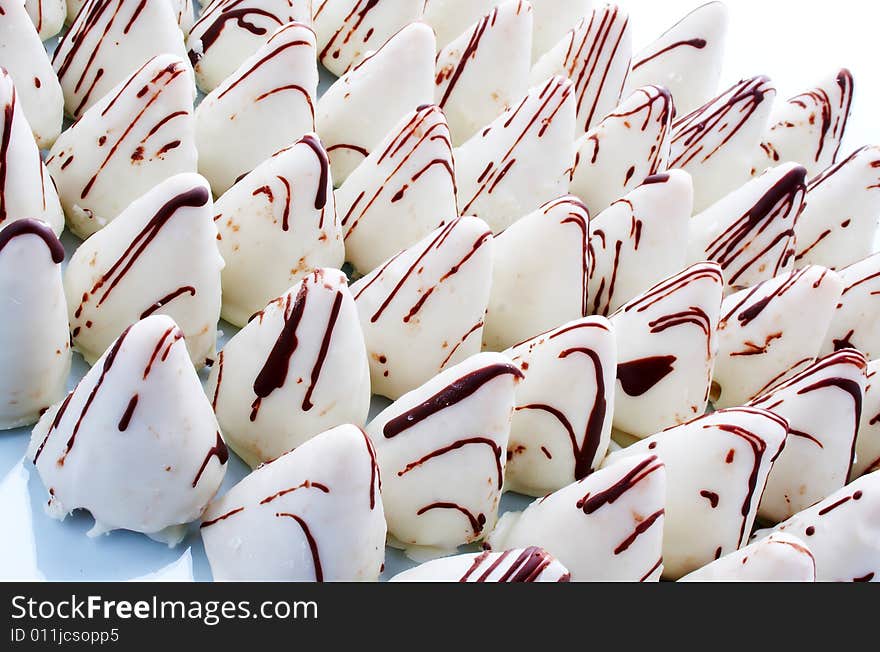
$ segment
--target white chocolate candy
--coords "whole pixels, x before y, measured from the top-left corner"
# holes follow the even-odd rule
[[[435,52],[435,38],[430,28],[423,23],[415,22],[405,27],[380,48],[342,76],[323,93],[316,106],[316,118],[317,128],[330,156],[334,182],[340,186],[351,173],[380,143],[403,117],[415,108],[432,102]]]
[[[609,321],[602,317],[588,317],[572,322],[504,351],[525,377],[516,387],[516,406],[511,427],[506,472],[507,483],[505,489],[540,497],[585,477],[595,469],[605,457],[611,437],[612,416],[614,412],[614,387],[617,358],[615,337]]]
[[[126,208],[128,204],[164,180],[179,173],[196,171],[197,161],[192,113],[195,94],[190,71],[184,61],[173,55],[161,55],[149,61],[99,101],[57,139],[47,160],[47,166],[56,184],[69,226],[76,235],[85,238],[104,227]]]
[[[838,271],[843,284],[842,293],[821,348],[822,354],[848,347],[857,348],[870,358],[880,356],[880,254],[875,254]]]
[[[373,0],[313,0],[313,22],[318,42],[318,61],[332,73],[339,76],[361,61],[371,51],[375,51],[398,31],[419,18],[425,2],[409,0],[384,0],[380,2]]]
[[[0,149],[0,229],[6,228],[15,221],[26,218],[39,219],[49,225],[56,235],[60,235],[64,227],[64,217],[55,186],[42,160],[12,77],[0,66],[0,108],[4,112],[0,118],[0,134],[2,138]]]
[[[274,459],[295,448],[322,431],[346,423],[362,426],[366,421],[370,400],[369,366],[357,312],[343,272],[318,268],[282,296],[274,300],[225,345],[211,371],[206,388],[229,445],[251,466]]]
[[[463,215],[474,215],[486,221],[496,234],[505,229],[516,219],[531,212],[548,201],[566,194],[574,154],[575,100],[573,83],[561,77],[553,77],[536,86],[519,102],[455,150],[459,213]]]
[[[251,316],[273,299],[284,293],[312,270],[319,267],[341,267],[345,256],[342,235],[336,213],[327,155],[316,136],[311,133],[267,159],[221,196],[214,204],[214,221],[218,231],[219,250],[226,263],[222,273],[223,302],[222,318],[237,326],[243,326]]]
[[[757,151],[753,174],[762,172],[767,166],[776,165],[780,162],[793,161],[802,164],[807,170],[808,176],[812,177],[835,162],[849,117],[853,94],[853,76],[848,70],[842,69],[824,80],[816,87],[778,104],[771,113],[769,126]]]
[[[495,238],[492,286],[483,335],[484,348],[501,350],[545,332],[561,324],[587,315],[587,285],[590,266],[589,233],[589,215],[583,203],[576,197],[569,195],[551,201],[532,213],[517,221]]]
[[[46,52],[20,0],[0,0],[0,67],[4,68],[15,82],[20,101],[39,147],[49,148],[61,132],[63,116],[63,93]]]
[[[674,98],[679,115],[685,115],[702,105],[716,94],[722,67],[728,27],[728,11],[724,2],[710,2],[693,10],[654,41],[634,56],[626,84],[627,91],[650,84],[656,84],[666,87]]]
[[[394,582],[486,582],[515,583],[538,582],[570,582],[570,574],[562,564],[543,550],[534,546],[528,548],[494,552],[487,551],[453,556],[430,561],[396,575],[388,581]]]
[[[804,209],[796,223],[797,249],[796,263],[800,265],[811,264],[823,265],[833,269],[844,267],[871,255],[878,230],[878,218],[880,211],[880,147],[868,146],[859,149],[842,161],[828,168],[809,181]]]
[[[552,75],[561,75],[573,81],[577,113],[577,125],[576,134],[580,135],[587,132],[619,104],[631,57],[631,33],[628,14],[616,5],[607,5],[596,9],[576,25],[555,45],[536,62],[531,72],[531,82],[536,85]]]
[[[552,48],[574,27],[582,20],[591,15],[592,0],[530,0],[533,7],[533,17],[534,25],[532,51],[532,61],[537,62],[540,57]]]
[[[490,291],[493,242],[491,232],[484,221],[471,217],[463,217],[451,221],[416,244],[392,257],[386,263],[352,285],[369,354],[373,392],[394,399],[426,382],[447,367],[458,363],[480,351],[484,318]]]
[[[811,365],[820,351],[822,338],[830,323],[843,286],[841,277],[824,267],[810,266],[777,277],[748,289],[741,290],[725,298],[718,327],[719,348],[715,366],[712,398],[715,407],[728,407],[742,404]]]
[[[87,509],[96,520],[91,535],[121,528],[140,532],[173,545],[181,540],[186,531],[180,526],[199,518],[221,484],[229,457],[209,402],[188,357],[182,333],[170,317],[156,315],[136,323],[122,333],[62,403],[47,411],[34,428],[28,453],[50,495],[48,513],[59,519],[77,508]]]
[[[345,239],[345,256],[361,274],[369,273],[388,258],[419,241],[440,225],[457,216],[454,164],[449,133],[443,112],[434,105],[424,105],[413,111],[407,112],[335,193],[338,214]]]
[[[716,332],[722,295],[722,274],[716,263],[694,264],[678,274],[664,280],[624,305],[610,317],[617,339],[618,359],[614,422],[615,428],[637,437],[645,437],[665,428],[685,422],[705,412],[718,342]]]
[[[691,173],[694,181],[696,211],[701,211],[742,185],[750,178],[754,155],[767,124],[776,92],[767,77],[759,76],[739,82],[691,113],[677,119],[673,124],[669,168],[681,168]]]
[[[789,424],[789,435],[785,448],[773,465],[759,509],[760,519],[778,523],[824,498],[845,485],[850,475],[866,380],[866,359],[859,351],[845,349],[822,358],[799,374],[751,402],[751,406],[767,409],[786,419]]]
[[[865,389],[860,422],[856,442],[855,457],[851,478],[875,471],[880,470],[880,385],[876,376],[880,366],[880,360],[873,360],[867,364],[867,382]]]
[[[211,92],[243,65],[248,60],[282,27],[292,22],[300,23],[307,28],[310,24],[310,0],[220,0],[205,9],[191,29],[186,43],[189,59],[193,65],[196,81],[200,89],[206,93]]]
[[[244,174],[249,172],[271,155],[314,129],[314,102],[317,90],[318,74],[315,59],[314,33],[305,25],[291,22],[280,29],[236,70],[206,96],[195,111],[195,129],[199,160],[199,171],[208,179],[215,194],[222,195]]]
[[[688,241],[688,261],[714,260],[720,265],[724,274],[726,292],[737,291],[777,276],[790,268],[795,255],[795,224],[804,205],[806,169],[794,163],[787,163],[771,169],[732,192],[695,216],[690,222]]]
[[[56,48],[52,61],[64,93],[66,114],[75,119],[80,118],[84,112],[108,94],[119,90],[117,86],[150,60],[163,55],[173,55],[185,61],[186,54],[182,36],[170,3],[166,1],[143,2],[139,0],[88,0]],[[193,84],[189,63],[180,65],[188,70],[184,78],[189,85]],[[134,91],[139,91],[142,83],[139,79]]]
[[[687,233],[693,206],[693,186],[689,175],[680,169],[647,177],[644,183],[591,219],[589,302],[588,308],[590,313],[607,315],[663,279],[672,276],[685,267]]]
[[[0,313],[7,316],[0,334],[0,431],[36,422],[41,411],[64,396],[71,360],[67,311],[61,276],[60,264],[64,257],[64,250],[49,226],[42,222],[26,218],[17,221],[0,231]]]
[[[386,530],[378,470],[372,445],[366,435],[354,425],[344,425],[322,433],[299,448],[254,471],[208,507],[201,526],[201,533],[214,579],[221,581],[377,581],[384,559]]]
[[[497,550],[535,545],[539,546],[555,557],[570,570],[572,581],[658,581],[664,563],[661,554],[666,496],[666,473],[663,462],[654,455],[646,455],[609,466],[534,502],[522,512],[506,512],[489,538],[492,549]]]
[[[683,577],[678,581],[685,582],[814,582],[816,578],[816,563],[811,551],[801,539],[785,533],[777,533],[730,553]]]
[[[523,374],[505,356],[495,353],[480,353],[441,373],[420,387],[404,395],[375,417],[366,429],[373,443],[382,477],[382,494],[390,534],[406,547],[418,546],[452,550],[458,545],[480,540],[495,525],[504,477],[503,469],[515,399],[514,389]]]
[[[66,268],[64,280],[74,344],[88,362],[93,363],[127,326],[154,313],[165,314],[173,318],[186,338],[186,345],[193,361],[199,368],[214,354],[221,299],[220,281],[223,262],[217,250],[210,191],[205,180],[194,174],[182,174],[168,179],[135,201],[110,225],[90,238],[77,249]]]
[[[656,455],[666,465],[666,514],[663,538],[664,579],[676,579],[746,544],[758,509],[758,505],[773,461],[783,447],[787,432],[786,420],[766,410],[754,408],[733,408],[708,414],[645,439],[607,457],[603,468],[634,456],[639,459],[648,454]]]
[[[822,582],[880,582],[880,473],[874,472],[863,476],[818,503],[794,516],[771,530],[762,530],[755,533],[755,539],[760,540],[771,534],[783,532],[798,537],[808,545],[816,561],[816,580]]]
[[[440,51],[504,0],[424,0],[424,9],[420,19],[432,28],[436,35],[436,50]]]
[[[635,90],[617,108],[577,141],[574,168],[571,176],[570,191],[582,198],[592,214],[596,214],[664,168],[669,155],[669,140],[674,109],[671,95],[661,87],[649,86]]]
[[[59,33],[64,25],[67,9],[65,0],[24,0],[24,6],[30,18],[38,33],[41,40],[47,40]],[[4,12],[7,7],[3,7]]]
[[[528,91],[533,22],[531,4],[523,0],[506,0],[490,11],[439,52],[436,59],[435,100],[447,117],[453,144],[457,146],[467,141],[481,128],[513,105]]]

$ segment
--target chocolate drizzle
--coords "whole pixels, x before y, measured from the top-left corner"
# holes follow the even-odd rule
[[[262,36],[268,33],[268,28],[256,24],[250,16],[260,16],[267,18],[269,22],[281,26],[289,19],[293,20],[293,16],[286,16],[280,17],[264,9],[256,7],[240,7],[246,0],[220,0],[215,5],[205,10],[200,19],[192,28],[191,33],[195,34],[201,45],[201,53],[192,48],[187,55],[194,67],[216,42],[230,21],[235,21],[238,28],[246,31],[256,36]],[[208,25],[202,30],[202,22]]]
[[[459,403],[474,394],[489,382],[502,375],[510,374],[516,379],[523,379],[523,374],[513,364],[493,364],[471,372],[463,376],[444,388],[422,403],[389,420],[383,427],[383,433],[385,437],[390,439],[447,408]]]
[[[328,55],[337,60],[341,54],[341,47],[347,44],[358,35],[363,22],[371,10],[378,4],[380,0],[359,0],[354,3],[350,12],[346,15],[341,24],[318,55],[318,60],[324,62]],[[313,20],[317,20],[327,4],[326,0],[313,12]],[[368,43],[374,29],[369,29],[361,39],[364,44]],[[340,45],[336,43],[341,39]],[[371,49],[364,46],[364,49]]]
[[[435,502],[420,508],[417,512],[418,517],[429,511],[437,509],[449,509],[456,510],[463,514],[468,520],[475,537],[481,533],[486,522],[486,518],[484,514],[480,513],[475,516],[470,510],[456,503],[448,502]]]
[[[751,269],[767,270],[768,276],[776,276],[792,256],[788,246],[794,242],[794,223],[802,208],[806,189],[806,169],[798,165],[788,171],[763,193],[756,203],[709,242],[705,249],[706,258],[719,263],[725,272],[727,284],[737,288],[737,280]],[[759,243],[758,239],[766,233],[772,237],[767,244]],[[790,228],[781,228],[787,220]]]
[[[62,245],[49,226],[38,220],[27,218],[14,221],[0,231],[0,252],[16,237],[28,235],[33,235],[42,239],[50,253],[53,263],[58,264],[63,263],[65,251]]]
[[[104,290],[94,306],[98,309],[138,260],[167,223],[183,208],[196,208],[204,206],[211,200],[207,187],[199,186],[182,193],[168,200],[156,213],[145,226],[134,238],[122,254],[105,273],[101,275],[89,292],[85,294],[75,314],[76,319],[81,315],[84,305],[102,289]]]
[[[612,485],[604,490],[592,494],[588,493],[576,503],[576,507],[588,515],[593,513],[608,504],[612,504],[641,481],[652,473],[664,467],[663,462],[655,455],[651,455],[638,463],[622,477]]]
[[[617,369],[617,380],[621,383],[621,387],[626,394],[633,397],[639,397],[648,392],[667,376],[674,371],[674,364],[678,358],[671,355],[664,356],[653,356],[632,360],[628,362],[619,363]]]
[[[194,489],[197,485],[208,464],[212,457],[216,457],[221,466],[227,463],[229,456],[229,452],[227,447],[221,436],[219,430],[216,434],[216,440],[214,446],[209,450],[202,463],[192,483]]]
[[[681,40],[673,43],[651,54],[636,61],[634,59],[631,69],[633,71],[655,59],[673,50],[683,47],[687,47],[699,50],[704,49],[707,45],[707,41],[702,38],[691,38],[693,39]]]
[[[141,314],[139,318],[143,319],[162,308],[168,303],[176,298],[185,294],[189,294],[194,297],[196,294],[196,289],[192,286],[183,286],[163,297],[155,302],[143,312]]]
[[[10,166],[9,155],[9,149],[11,141],[12,132],[16,99],[16,89],[12,85],[11,92],[11,98],[4,108],[4,117],[2,139],[0,142],[0,225],[8,218],[7,210],[6,189],[9,166]]]
[[[277,499],[301,489],[315,489],[325,493],[330,493],[330,488],[321,483],[308,480],[303,481],[300,485],[279,491],[261,500],[258,504],[262,505],[267,504]]]
[[[308,412],[313,406],[311,399],[314,390],[330,347],[333,332],[340,310],[344,295],[341,291],[337,291],[329,316],[327,325],[317,357],[310,376],[310,383],[302,402],[302,409]]]
[[[435,450],[425,455],[416,461],[409,463],[401,470],[397,474],[399,478],[432,459],[462,448],[469,445],[485,445],[491,449],[496,464],[497,476],[497,487],[500,491],[503,483],[502,452],[501,448],[494,440],[484,437],[473,437],[459,440],[448,445]]]
[[[138,396],[136,393],[130,400],[118,424],[118,430],[123,431],[127,430],[138,402]]]
[[[290,513],[275,513],[275,517],[285,517],[290,518],[296,521],[302,530],[310,549],[313,560],[315,577],[315,582],[323,582],[323,572],[318,549],[317,543],[304,519],[297,515]]]
[[[653,526],[656,521],[663,517],[665,513],[665,509],[660,509],[645,518],[637,524],[633,532],[615,548],[614,555],[618,555],[628,550],[635,540]]]
[[[767,77],[759,76],[738,83],[710,102],[673,123],[672,154],[668,168],[685,168],[693,163],[700,164],[706,162],[723,148],[750,120],[764,100],[767,93],[772,91]]]
[[[487,551],[475,556],[474,560],[471,566],[458,581],[463,583],[470,581],[481,583],[486,582],[493,573],[501,569],[507,562],[507,567],[495,581],[501,583],[530,583],[539,580],[544,571],[553,563],[554,559],[542,549],[534,546],[530,546],[520,552],[514,560],[508,561],[512,551],[508,550],[496,555],[496,559],[486,567],[482,574],[474,580],[470,579],[475,573],[482,569],[491,553]],[[570,581],[570,575],[566,574],[559,578],[559,582]]]
[[[297,330],[304,314],[308,293],[307,281],[302,281],[295,300],[291,305],[291,293],[287,294],[284,299],[283,325],[274,345],[256,378],[253,385],[254,393],[257,397],[252,406],[251,421],[255,421],[261,400],[267,397],[274,391],[283,387],[286,381],[291,359],[298,345]]]

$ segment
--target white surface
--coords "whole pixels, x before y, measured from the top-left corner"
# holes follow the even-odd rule
[[[769,74],[784,99],[810,87],[827,72],[845,66],[853,72],[856,86],[853,113],[840,154],[845,154],[862,145],[880,142],[880,125],[876,124],[874,107],[880,106],[880,84],[877,80],[874,47],[876,25],[880,22],[880,5],[857,0],[839,0],[831,8],[789,0],[728,0],[731,22],[722,86],[755,74]],[[46,492],[29,461],[21,461],[31,432],[29,427],[0,434],[0,520],[6,525],[0,545],[0,579],[63,580],[189,579],[208,580],[212,579],[196,524],[184,542],[172,550],[140,534],[121,532],[90,539],[84,533],[93,526],[91,516],[80,512],[61,523],[45,515]],[[630,11],[636,52],[698,4],[700,0],[623,0],[619,3]],[[397,551],[388,549],[384,579],[413,565]],[[245,475],[247,467],[232,454],[221,494]],[[502,510],[523,508],[528,500],[508,493],[502,501]],[[87,368],[77,354],[68,388],[72,388]],[[67,233],[63,238],[69,256],[79,241]],[[236,329],[221,322],[221,346]],[[375,400],[371,415],[388,403]]]

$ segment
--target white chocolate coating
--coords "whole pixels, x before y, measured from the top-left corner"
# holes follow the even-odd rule
[[[617,5],[608,5],[595,9],[568,32],[548,51],[538,59],[531,71],[531,84],[539,84],[549,76],[558,75],[566,77],[573,82],[577,113],[577,136],[586,133],[616,107],[620,101],[632,53],[631,34],[628,14]]]
[[[383,265],[353,284],[351,289],[356,301],[369,355],[373,393],[394,399],[426,382],[443,370],[468,358],[480,350],[484,317],[489,298],[493,244],[491,232],[484,221],[471,217],[461,217],[431,233],[418,243],[394,256]]]
[[[844,286],[840,298],[821,348],[823,354],[846,347],[858,348],[869,358],[880,356],[880,276],[880,254],[875,254],[837,271]]]
[[[313,7],[313,22],[318,41],[318,61],[334,75],[340,76],[362,60],[370,52],[376,50],[397,32],[420,17],[424,2],[411,0],[384,0],[380,2],[373,0],[311,0]]]
[[[214,580],[219,581],[377,581],[384,559],[386,530],[379,476],[371,443],[360,429],[352,425],[344,425],[322,433],[299,448],[254,471],[208,507],[201,526],[201,532]]]
[[[689,175],[680,169],[647,177],[646,181],[590,220],[590,247],[591,261],[589,285],[589,313],[610,315],[625,303],[664,279],[674,275],[685,267],[687,234],[693,207],[693,186]]]
[[[277,458],[323,431],[345,423],[365,425],[370,403],[369,367],[358,315],[344,275],[338,270],[316,269],[284,295],[274,300],[229,341],[220,353],[207,381],[206,389],[230,447],[252,466]]]
[[[615,403],[614,428],[638,437],[645,437],[665,428],[681,424],[703,413],[706,407],[718,343],[716,331],[722,295],[722,275],[716,263],[694,264],[678,274],[662,281],[624,305],[610,317],[617,338],[618,362]]]
[[[341,231],[336,212],[326,153],[313,133],[271,156],[222,195],[214,204],[214,221],[218,231],[218,246],[225,263],[222,275],[223,302],[222,318],[237,326],[243,326],[251,316],[318,267],[342,267],[345,254]]]
[[[448,128],[442,111],[434,105],[424,105],[413,111],[408,111],[375,148],[353,171],[335,194],[338,214],[345,239],[346,259],[362,274],[370,273],[385,260],[417,242],[441,225],[457,216],[454,164]]]
[[[467,141],[480,129],[516,103],[528,90],[533,25],[531,4],[523,0],[507,0],[495,7],[440,51],[437,56],[434,96],[437,104],[444,112],[448,121],[453,144],[457,146]]]
[[[281,28],[251,56],[245,59],[239,67],[206,96],[195,111],[195,129],[199,160],[199,171],[208,179],[215,194],[222,195],[244,174],[249,172],[274,153],[314,130],[314,103],[317,91],[318,75],[315,59],[314,33],[306,25],[291,23]]]
[[[566,194],[574,153],[575,102],[574,85],[563,77],[551,77],[532,89],[523,99],[455,150],[459,214],[474,215],[486,221],[496,234],[507,227],[516,219],[531,212],[546,202]]]
[[[24,218],[0,232],[0,314],[6,315],[0,334],[0,430],[35,423],[43,409],[64,397],[71,360],[67,311],[61,276],[60,263],[63,258],[63,249],[46,224]]]
[[[396,575],[388,581],[395,582],[495,582],[508,583],[531,582],[570,582],[570,574],[562,564],[546,552],[536,547],[499,552],[485,551],[481,553],[462,554],[430,561]]]
[[[678,581],[685,582],[814,582],[816,578],[816,563],[811,551],[801,539],[784,533],[777,533],[730,553],[683,577]]]
[[[742,185],[750,178],[754,155],[768,122],[776,92],[768,78],[760,76],[738,82],[691,113],[678,118],[674,121],[669,168],[682,168],[692,174],[695,191],[695,211],[701,211]]]
[[[795,224],[804,205],[806,169],[794,163],[786,163],[767,171],[724,197],[693,217],[690,223],[688,242],[688,262],[711,260],[718,262],[724,274],[726,292],[736,291],[775,277],[791,268],[795,252]]]
[[[757,151],[754,173],[759,173],[768,166],[791,160],[801,164],[807,169],[808,176],[812,177],[835,162],[850,113],[854,87],[852,74],[847,69],[842,69],[825,78],[815,87],[776,105],[770,117],[769,126]]]
[[[844,486],[849,479],[866,381],[866,361],[864,355],[852,349],[845,349],[822,358],[799,374],[749,403],[753,406],[768,409],[789,422],[789,434],[785,447],[771,470],[758,512],[762,520],[777,523],[814,504]]]
[[[614,332],[606,318],[590,316],[564,325],[504,352],[522,372],[525,378],[516,387],[516,408],[513,417],[509,442],[505,489],[540,497],[581,479],[597,468],[605,456],[611,439],[612,416],[614,412],[614,388],[617,354]]]
[[[676,579],[747,543],[772,462],[784,445],[788,426],[784,419],[765,410],[754,408],[733,408],[715,412],[647,438],[607,457],[603,468],[633,456],[640,459],[647,454],[654,454],[666,465],[666,514],[663,536],[664,579]]]
[[[186,77],[188,84],[193,84],[189,63],[184,63],[186,56],[182,35],[170,3],[166,1],[143,2],[139,0],[88,0],[54,51],[52,62],[64,92],[66,114],[76,119],[106,95],[115,91],[117,86],[150,60],[163,55],[173,55],[180,58],[188,73]]]
[[[193,0],[168,0],[174,11],[181,30],[186,37],[195,21]],[[87,0],[66,0],[66,18],[66,22],[70,25],[75,19],[77,14]],[[204,0],[200,3],[203,9],[215,0]]]
[[[0,150],[0,230],[17,220],[25,218],[39,219],[48,224],[56,235],[60,235],[64,227],[64,217],[55,186],[42,160],[12,78],[6,70],[0,67],[0,106],[3,112],[0,118],[0,132],[2,139]]]
[[[61,132],[63,116],[63,93],[48,56],[20,0],[0,0],[0,67],[4,68],[15,82],[20,101],[39,147],[49,148]]]
[[[880,146],[867,146],[857,150],[848,157],[811,179],[808,185],[805,206],[796,224],[797,252],[796,265],[817,264],[834,269],[841,268],[871,255],[878,228],[880,208]]]
[[[809,266],[777,277],[748,289],[741,290],[724,298],[718,328],[719,349],[714,372],[712,398],[715,407],[728,407],[742,404],[809,366],[820,352],[821,341],[830,324],[844,285],[840,276],[824,267]]]
[[[716,94],[724,57],[728,27],[728,10],[724,2],[709,2],[692,11],[634,56],[626,84],[627,91],[649,84],[657,84],[665,87],[672,93],[679,115],[685,115],[701,106]]]
[[[202,91],[209,93],[231,76],[248,60],[282,27],[293,21],[310,27],[311,0],[220,0],[203,9],[198,21],[192,26],[186,43],[189,59],[193,65],[196,82]]]
[[[816,580],[822,582],[880,582],[880,473],[874,472],[863,476],[811,507],[795,515],[771,530],[762,530],[755,533],[755,540],[761,540],[771,534],[782,532],[798,537],[808,545],[816,561]]]
[[[483,334],[484,347],[493,350],[501,350],[545,332],[561,324],[587,315],[587,284],[590,267],[589,216],[585,206],[576,196],[568,195],[551,201],[513,224],[495,238],[491,294]]]
[[[372,420],[366,429],[373,443],[382,477],[382,492],[389,532],[405,546],[427,546],[450,550],[461,544],[480,540],[495,524],[503,482],[503,468],[515,398],[514,389],[523,374],[504,356],[497,353],[480,353],[441,373],[420,387],[402,396]]]
[[[217,250],[210,191],[204,179],[192,173],[175,176],[160,184],[130,205],[113,223],[87,240],[76,250],[65,271],[64,280],[74,344],[88,362],[93,363],[101,354],[129,325],[154,313],[170,315],[186,337],[186,346],[194,363],[200,367],[214,354],[221,299],[220,279],[223,261]]]
[[[67,9],[65,0],[24,0],[24,6],[30,18],[38,33],[41,40],[46,40],[58,34],[64,25]]]
[[[865,388],[861,417],[856,441],[855,460],[852,469],[852,477],[854,478],[880,469],[880,413],[880,386],[878,382],[877,373],[880,368],[880,360],[873,360],[868,363],[866,371],[867,382]]]
[[[403,117],[415,108],[432,102],[435,52],[435,37],[429,26],[417,21],[403,28],[381,47],[343,75],[326,90],[317,102],[316,111],[317,128],[330,156],[334,182],[340,186],[351,173],[381,142]]]
[[[86,238],[105,226],[137,198],[174,174],[197,171],[197,160],[192,113],[195,91],[188,65],[174,55],[160,55],[143,65],[87,111],[57,139],[47,159],[47,166],[56,184],[70,229],[81,238]]]
[[[76,508],[88,509],[96,521],[91,535],[117,529],[133,530],[173,544],[184,536],[179,526],[199,518],[223,480],[228,455],[215,418],[183,343],[183,335],[170,317],[156,315],[143,320],[126,329],[62,403],[47,411],[34,428],[28,453],[50,495],[48,513],[60,519]]]
[[[647,86],[634,91],[606,117],[577,141],[574,167],[571,177],[570,190],[584,201],[591,213],[595,215],[644,182],[646,178],[664,169],[669,155],[669,140],[674,109],[671,95],[663,87]]]
[[[656,455],[641,455],[607,467],[534,502],[522,512],[506,512],[489,538],[492,549],[499,550],[533,545],[539,546],[555,557],[570,570],[572,581],[658,581],[664,562],[661,553],[664,532],[667,476],[664,464]]]

